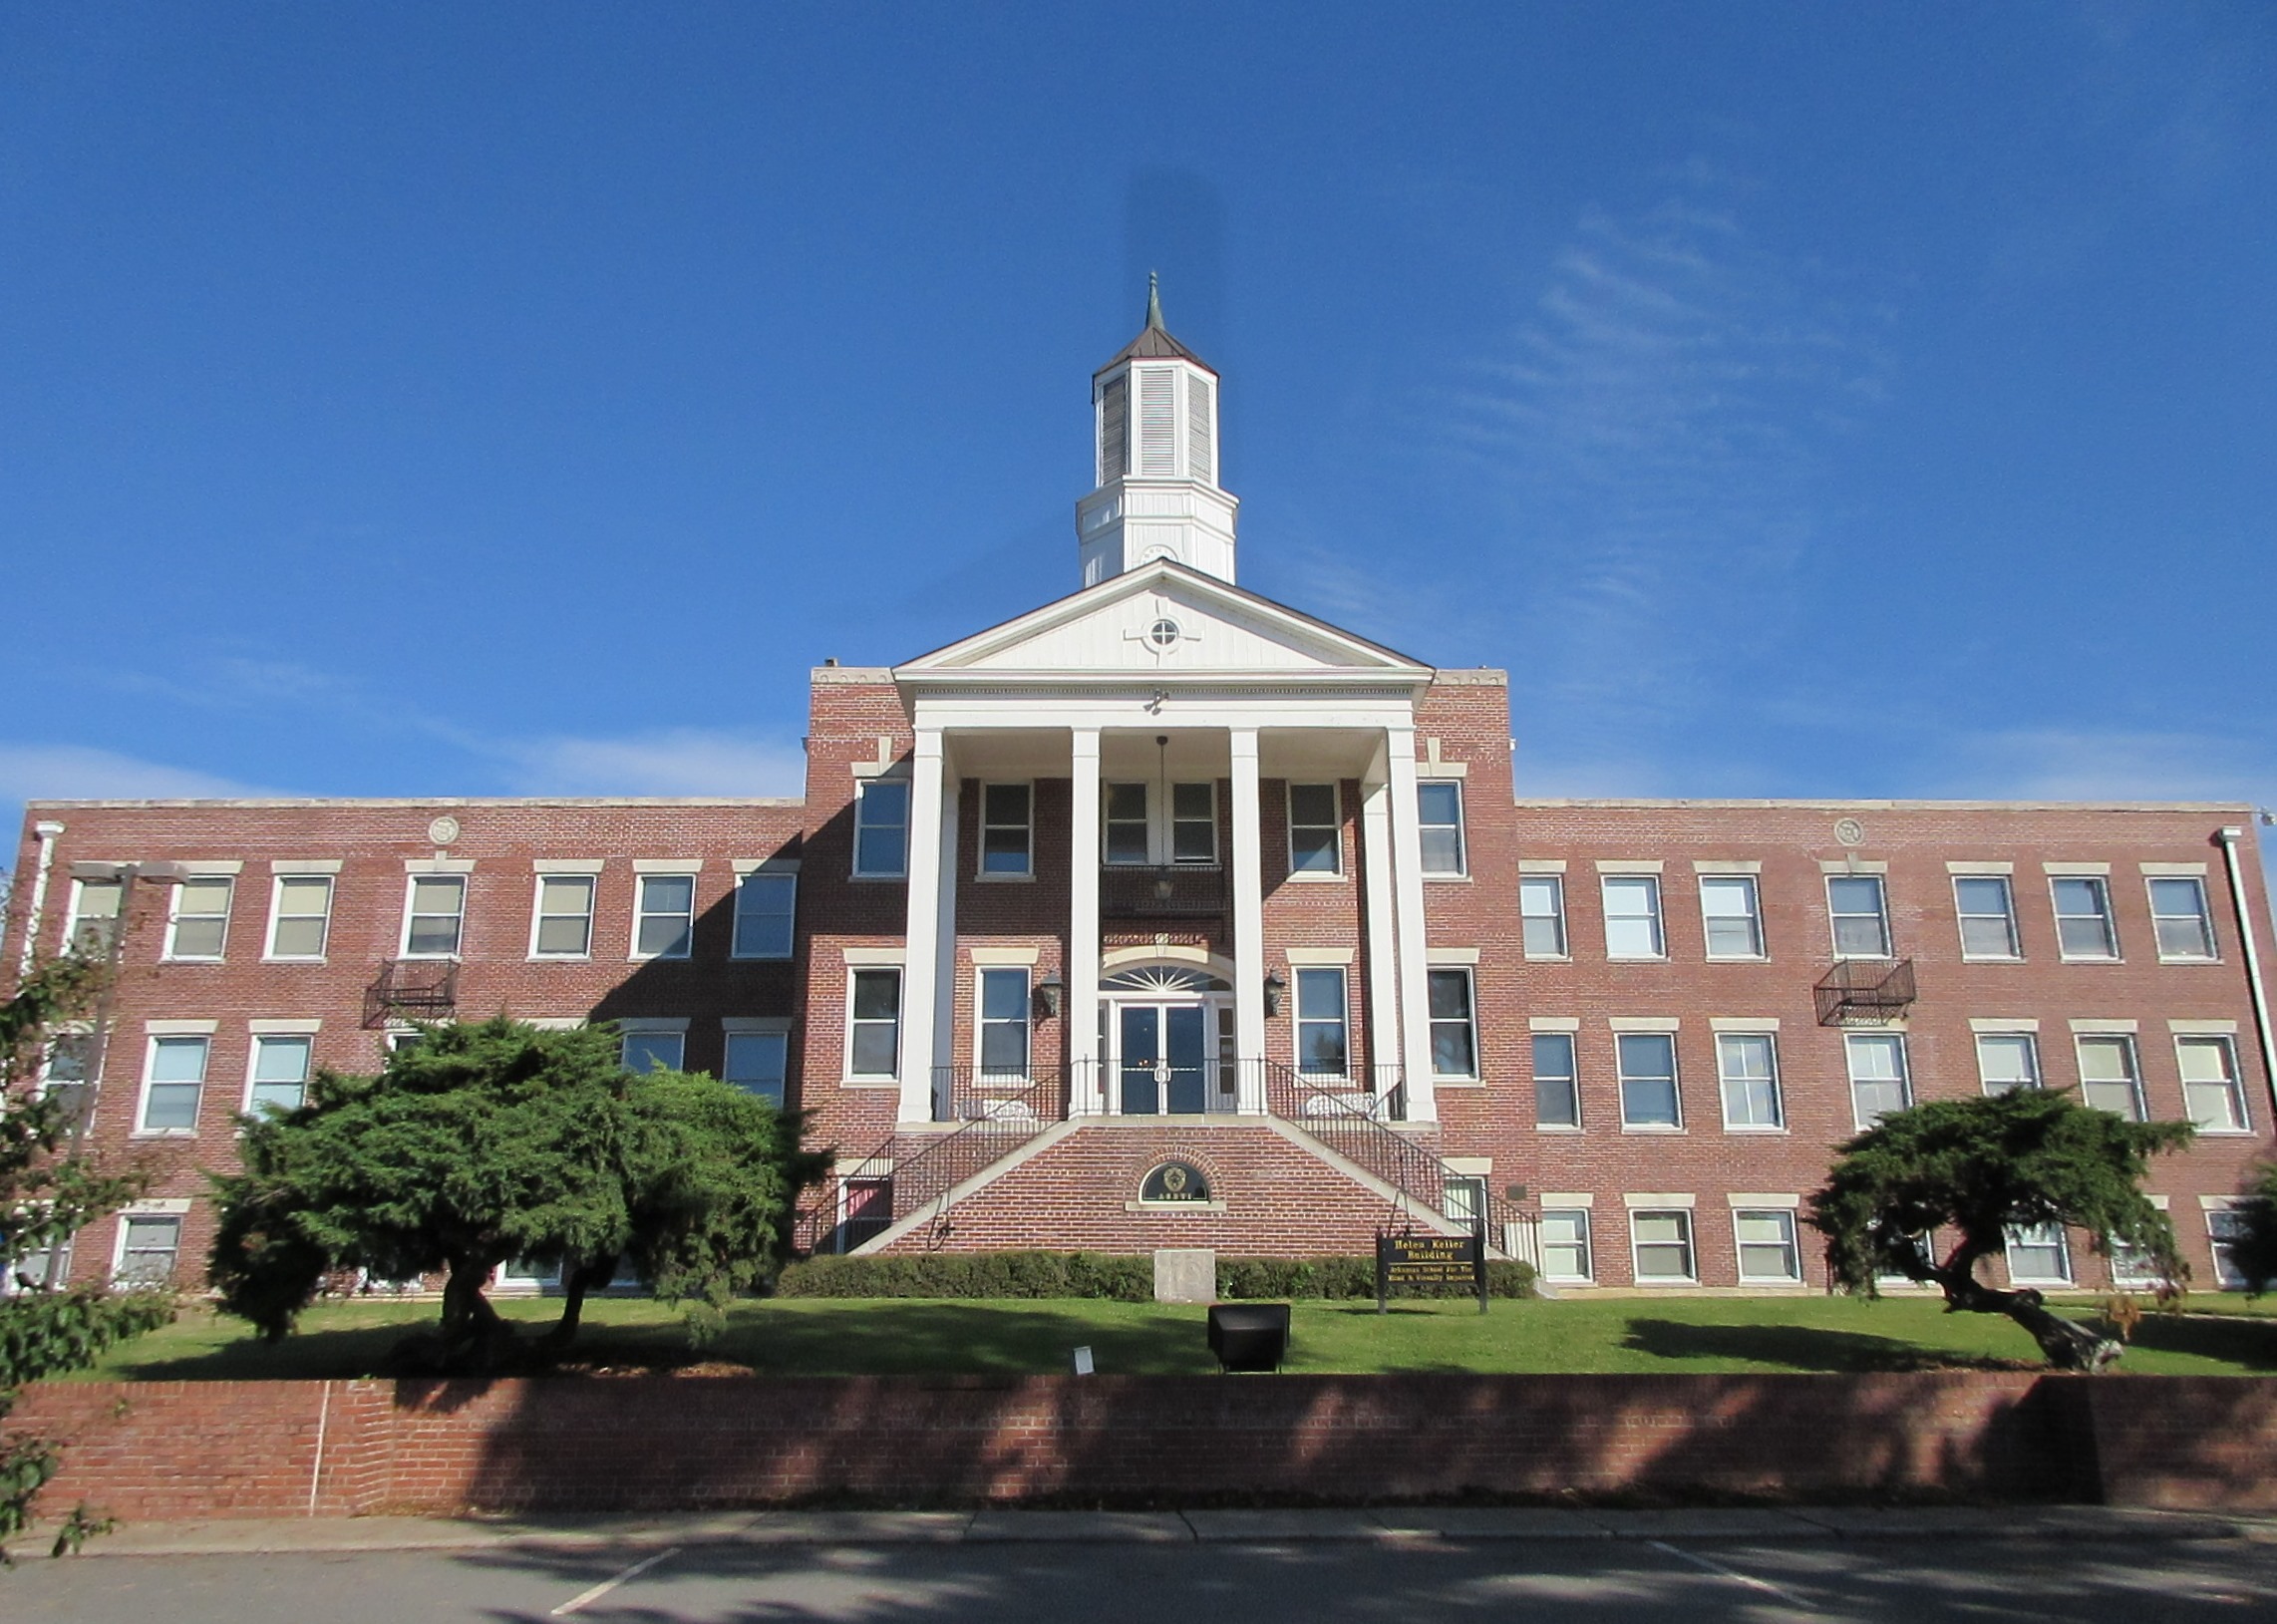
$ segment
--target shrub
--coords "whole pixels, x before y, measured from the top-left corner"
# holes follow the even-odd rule
[[[783,1297],[1023,1299],[1088,1298],[1135,1302],[1153,1300],[1152,1258],[1086,1252],[1013,1251],[992,1253],[932,1253],[873,1256],[819,1256],[790,1265],[777,1280],[776,1293]],[[1224,1299],[1293,1298],[1371,1298],[1375,1290],[1374,1260],[1367,1257],[1324,1257],[1305,1259],[1219,1259],[1216,1292]],[[1490,1261],[1487,1284],[1493,1297],[1518,1298],[1532,1296],[1533,1270],[1519,1261]],[[1399,1288],[1399,1295],[1456,1298],[1471,1295],[1467,1284]]]

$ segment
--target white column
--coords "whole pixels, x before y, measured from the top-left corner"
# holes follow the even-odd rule
[[[1401,1043],[1395,885],[1387,755],[1380,745],[1362,781],[1361,831],[1368,946],[1368,1003],[1371,1059],[1382,1068],[1404,1067]]]
[[[1095,1114],[1107,1110],[1099,1051],[1101,782],[1100,735],[1097,728],[1073,729],[1071,758],[1070,868],[1071,901],[1064,1004],[1070,1066],[1068,1084],[1069,1116]]]
[[[936,1045],[943,878],[945,869],[953,881],[953,859],[944,861],[942,797],[944,793],[943,742],[939,729],[920,729],[915,735],[909,815],[898,1120],[904,1123],[935,1121],[932,1071]]]
[[[1414,728],[1388,728],[1386,740],[1393,855],[1396,931],[1398,946],[1402,1046],[1409,1121],[1436,1122],[1436,1105],[1432,1074],[1427,972],[1428,962]]]
[[[938,841],[939,865],[934,959],[935,985],[932,1054],[934,1079],[934,1120],[949,1120],[953,1110],[953,1091],[945,1068],[955,1065],[954,1032],[956,1009],[956,908],[959,874],[958,835],[961,784],[953,759],[943,758]]]
[[[1265,1109],[1263,1062],[1267,1055],[1263,987],[1265,964],[1262,928],[1261,815],[1257,730],[1236,728],[1230,731],[1231,795],[1230,810],[1232,854],[1231,881],[1236,1058],[1241,1070],[1241,1093],[1236,1110],[1260,1115]]]

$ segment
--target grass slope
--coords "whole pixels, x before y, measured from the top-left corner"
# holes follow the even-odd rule
[[[1471,1302],[1403,1302],[1382,1318],[1366,1303],[1300,1302],[1294,1307],[1292,1370],[1303,1372],[1849,1372],[2037,1363],[2031,1340],[2003,1317],[1945,1314],[1935,1299],[1791,1297],[1498,1301],[1482,1319]],[[1040,1373],[1067,1371],[1074,1346],[1091,1345],[1101,1373],[1197,1374],[1211,1371],[1200,1308],[1081,1301],[807,1300],[752,1302],[733,1309],[727,1332],[700,1357],[770,1375]],[[373,1374],[401,1335],[434,1321],[434,1303],[378,1301],[317,1307],[283,1344],[261,1344],[241,1323],[195,1308],[174,1325],[120,1347],[78,1380],[338,1379]],[[2146,1374],[2277,1374],[2277,1323],[2233,1300],[2197,1299],[2186,1316],[2145,1316],[2120,1370]],[[595,1366],[677,1365],[690,1360],[676,1311],[646,1300],[592,1302],[572,1357]],[[500,1312],[536,1325],[558,1313],[552,1301],[506,1301]]]

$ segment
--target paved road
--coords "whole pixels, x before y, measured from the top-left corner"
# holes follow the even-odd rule
[[[1170,1513],[1157,1516],[946,1515],[929,1518],[716,1518],[543,1529],[383,1522],[220,1529],[181,1537],[147,1529],[101,1556],[27,1562],[0,1580],[0,1617],[24,1624],[294,1624],[429,1620],[507,1624],[569,1616],[605,1624],[748,1624],[792,1619],[906,1624],[1276,1624],[1280,1619],[1378,1624],[1536,1617],[1578,1621],[1844,1620],[1971,1624],[2277,1618],[2277,1529],[1984,1510],[1905,1521],[1852,1514],[1680,1513],[1583,1518],[1567,1513]]]

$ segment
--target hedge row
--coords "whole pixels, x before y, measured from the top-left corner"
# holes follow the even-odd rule
[[[1013,1251],[992,1253],[935,1253],[870,1256],[819,1256],[787,1266],[776,1283],[779,1296],[818,1298],[936,1298],[1009,1299],[1090,1298],[1135,1302],[1153,1300],[1152,1258],[1086,1252]],[[1374,1260],[1367,1257],[1325,1257],[1306,1259],[1218,1259],[1217,1294],[1223,1299],[1372,1298],[1375,1291]],[[1510,1299],[1532,1296],[1533,1270],[1521,1261],[1489,1261],[1489,1294]],[[1399,1287],[1399,1295],[1458,1298],[1471,1295],[1468,1285]]]

